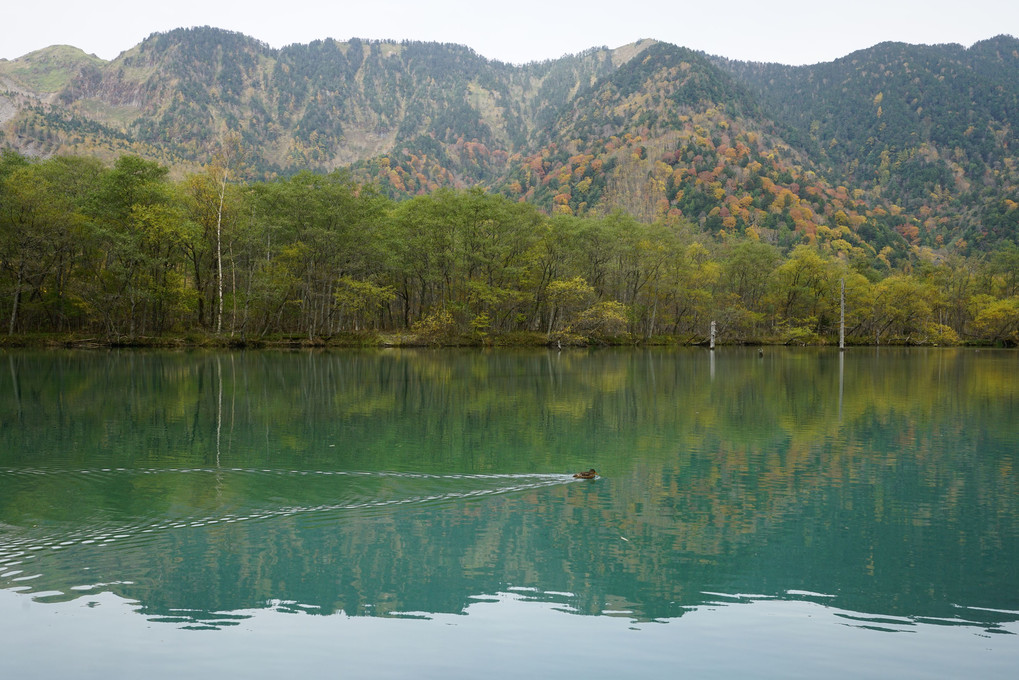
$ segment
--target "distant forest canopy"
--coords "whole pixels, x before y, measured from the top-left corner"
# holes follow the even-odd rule
[[[464,46],[431,43],[327,40],[275,49],[241,34],[204,27],[155,34],[108,63],[69,47],[52,47],[0,65],[0,145],[33,157],[94,156],[111,164],[127,154],[162,163],[177,181],[209,164],[227,137],[236,137],[247,153],[238,178],[251,183],[342,169],[396,201],[439,191],[478,188],[514,202],[523,200],[550,215],[605,219],[620,210],[643,224],[682,222],[720,243],[744,238],[777,246],[784,255],[800,244],[835,243],[835,248],[872,250],[900,267],[914,260],[990,254],[1019,241],[1019,182],[1016,157],[1019,108],[1019,39],[1002,35],[971,46],[883,43],[829,63],[798,67],[738,62],[651,40],[519,66],[486,60]]]
[[[916,247],[893,259],[891,246],[876,250],[839,220],[786,249],[763,238],[757,230],[720,229],[718,234],[672,210],[644,220],[624,211],[581,215],[541,210],[533,204],[483,190],[443,188],[397,201],[349,172],[301,173],[267,181],[239,180],[243,145],[226,145],[206,168],[172,179],[169,167],[134,155],[122,155],[110,166],[91,156],[27,157],[9,150],[0,155],[0,309],[8,337],[48,334],[126,343],[159,336],[216,337],[222,342],[257,342],[266,338],[374,342],[383,337],[404,343],[611,342],[703,342],[714,320],[721,342],[832,343],[838,338],[841,283],[845,281],[846,331],[850,343],[979,344],[1015,345],[1019,339],[1019,247],[1009,242],[990,253],[936,255]]]

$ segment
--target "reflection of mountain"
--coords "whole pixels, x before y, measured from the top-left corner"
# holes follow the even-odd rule
[[[620,612],[639,620],[674,618],[727,592],[812,599],[799,590],[829,595],[832,606],[867,615],[964,619],[987,626],[1019,619],[1014,563],[1019,554],[1014,441],[1016,392],[1009,357],[954,351],[853,352],[844,359],[840,424],[838,356],[819,352],[718,353],[713,377],[701,352],[534,353],[485,355],[481,353],[9,355],[15,389],[0,398],[0,587],[24,587],[42,599],[67,599],[106,589],[137,601],[145,616],[181,622],[227,621],[228,613],[268,607],[358,616],[464,612],[477,598],[526,587],[528,596],[584,615]],[[576,482],[566,473],[589,463],[605,473],[596,482]]]

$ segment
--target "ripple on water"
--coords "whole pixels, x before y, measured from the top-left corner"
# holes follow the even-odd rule
[[[373,514],[416,505],[452,504],[575,482],[569,474],[440,474],[393,471],[284,470],[230,468],[133,469],[107,467],[95,469],[0,469],[0,476],[19,477],[26,486],[44,480],[52,493],[52,481],[91,486],[89,497],[105,498],[105,491],[129,491],[116,500],[127,507],[158,508],[134,517],[99,506],[91,515],[35,523],[24,527],[6,524],[0,530],[0,587],[33,588],[24,582],[39,582],[34,592],[48,593],[45,598],[68,598],[134,584],[126,579],[88,583],[51,593],[43,574],[95,568],[121,560],[125,551],[147,550],[171,535],[213,531],[217,528],[298,516],[312,522],[335,522],[343,513]],[[32,564],[31,575],[24,575],[25,569],[11,569],[27,562]],[[158,483],[122,484],[144,478]],[[199,500],[190,505],[177,499],[194,497]]]

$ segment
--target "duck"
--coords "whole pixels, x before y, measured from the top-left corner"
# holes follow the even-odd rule
[[[580,472],[573,474],[573,478],[584,479],[594,479],[597,475],[596,470],[592,468],[587,471]]]

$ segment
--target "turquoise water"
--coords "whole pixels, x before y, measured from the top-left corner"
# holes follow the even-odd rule
[[[297,671],[316,677],[510,677],[558,675],[604,677],[683,673],[697,677],[1012,677],[1019,664],[1019,394],[1017,353],[964,350],[766,350],[721,350],[475,351],[391,351],[304,353],[6,353],[0,359],[0,534],[0,672],[5,677],[169,677],[191,672],[270,677]],[[596,481],[575,480],[572,471],[597,468]]]

